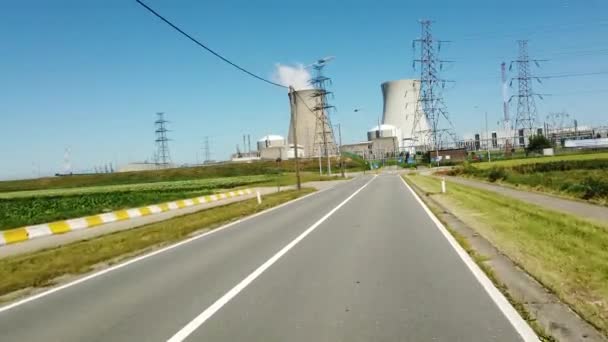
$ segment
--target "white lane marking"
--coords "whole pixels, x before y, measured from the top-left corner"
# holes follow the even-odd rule
[[[454,248],[458,255],[500,310],[519,334],[525,341],[533,341],[537,342],[540,340],[531,328],[513,307],[500,291],[496,288],[492,282],[487,276],[471,258],[467,252],[462,248],[451,234],[409,185],[400,175],[399,177],[406,187],[422,207],[452,247]]]
[[[184,340],[193,332],[212,316],[233,298],[270,267],[285,254],[313,231],[333,214],[348,202],[372,182],[375,178],[375,176],[326,214],[293,240],[255,270],[206,309],[170,338],[167,342],[180,342]]]
[[[161,249],[142,255],[108,268],[91,274],[60,286],[56,287],[50,289],[7,305],[0,307],[0,313],[7,311],[11,309],[35,300],[45,297],[54,293],[93,279],[105,274],[122,268],[137,262],[171,250],[181,246],[218,232],[238,224],[278,209],[284,207],[313,196],[335,188],[335,185],[306,195],[254,214],[227,224],[207,232],[179,242]],[[158,206],[149,206],[148,208],[154,208],[160,210]]]

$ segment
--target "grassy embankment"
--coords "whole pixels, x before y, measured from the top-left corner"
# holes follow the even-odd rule
[[[584,318],[600,329],[604,334],[608,334],[608,224],[602,225],[590,222],[573,216],[547,210],[540,207],[489,192],[448,182],[448,193],[439,195],[440,183],[436,178],[418,175],[411,175],[406,178],[428,193],[433,193],[433,197],[469,226],[475,230],[554,293],[563,301],[568,304]]]
[[[456,168],[447,174],[472,177],[493,182],[498,182],[531,190],[542,191],[604,205],[608,204],[608,153],[595,154],[572,155],[560,157],[551,157],[522,160],[515,160],[492,163],[476,164],[465,164]]]
[[[93,239],[74,243],[61,247],[8,258],[0,259],[0,296],[24,288],[31,288],[48,286],[53,284],[54,279],[61,276],[81,274],[92,270],[94,266],[104,262],[112,264],[157,247],[185,239],[193,233],[205,229],[212,229],[233,220],[253,214],[312,192],[315,190],[305,188],[300,191],[286,191],[265,196],[261,205],[254,199],[213,208],[136,228],[107,235]]]

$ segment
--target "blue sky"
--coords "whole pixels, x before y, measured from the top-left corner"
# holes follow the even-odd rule
[[[83,1],[79,0],[1,0],[0,5],[0,113],[2,119],[0,179],[8,179],[50,174],[62,170],[64,149],[70,146],[73,169],[84,170],[111,162],[119,164],[151,158],[154,151],[153,122],[157,111],[164,111],[170,121],[171,152],[175,163],[192,163],[202,156],[203,136],[210,136],[213,159],[226,159],[246,133],[254,140],[268,133],[287,135],[289,107],[286,91],[255,80],[230,67],[182,37],[130,0]],[[337,57],[326,69],[332,78],[337,110],[331,121],[341,123],[344,143],[365,139],[365,131],[375,123],[382,110],[381,81],[413,77],[418,73],[412,69],[412,40],[419,36],[419,18],[434,19],[433,32],[437,38],[453,41],[441,51],[444,58],[456,61],[443,74],[456,82],[446,94],[446,103],[459,134],[469,133],[483,126],[483,111],[488,110],[489,121],[496,122],[501,115],[500,63],[517,57],[517,39],[529,39],[531,57],[551,59],[535,72],[540,75],[608,71],[608,1],[596,0],[340,1],[239,1],[147,0],[148,4],[217,51],[261,76],[270,78],[277,63],[310,63],[322,56],[333,55]],[[605,99],[608,94],[607,74],[593,76],[552,79],[534,87],[537,92],[554,94],[538,104],[541,120],[548,112],[566,110],[582,124],[608,125]],[[352,108],[365,109],[355,114]]]

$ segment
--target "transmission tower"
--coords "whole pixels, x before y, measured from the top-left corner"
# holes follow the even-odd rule
[[[158,118],[155,122],[156,130],[155,129],[156,137],[155,141],[157,146],[156,159],[156,164],[160,166],[167,166],[171,163],[171,159],[168,144],[169,140],[166,133],[170,131],[166,128],[168,121],[164,119],[164,112],[160,112],[156,114]]]
[[[336,108],[328,103],[328,97],[333,93],[327,90],[327,86],[331,84],[331,79],[323,75],[323,69],[333,57],[327,57],[319,60],[312,66],[315,72],[315,77],[311,79],[311,84],[315,90],[312,95],[316,100],[316,104],[312,109],[316,117],[316,122],[314,140],[314,153],[319,157],[323,155],[326,157],[328,174],[331,175],[331,166],[330,155],[336,155],[338,151],[329,115],[329,110]]]
[[[517,60],[511,61],[510,71],[515,63],[517,67],[517,77],[511,79],[511,86],[515,79],[518,83],[518,94],[511,97],[510,100],[517,96],[518,100],[517,111],[514,128],[518,131],[523,130],[524,136],[534,134],[534,128],[537,122],[537,110],[534,97],[537,96],[542,100],[542,95],[535,93],[532,88],[532,82],[535,78],[539,83],[542,83],[539,77],[531,75],[530,63],[532,62],[538,67],[540,67],[540,62],[545,60],[537,60],[529,58],[528,49],[528,40],[518,40],[519,50],[519,55]]]
[[[71,152],[71,148],[70,147],[66,147],[64,151],[64,158],[63,173],[66,175],[72,174],[72,167],[70,157]]]
[[[204,154],[204,163],[208,163],[210,160],[210,148],[209,137],[207,136],[205,136],[204,143],[204,148],[203,146]]]
[[[431,30],[432,21],[428,20],[421,20],[421,37],[413,41],[413,49],[419,48],[420,52],[419,59],[414,59],[413,64],[414,70],[418,64],[420,68],[420,84],[418,102],[417,101],[412,135],[419,145],[426,145],[426,149],[431,149],[435,150],[438,156],[438,150],[446,144],[445,137],[450,136],[454,143],[457,141],[453,125],[449,117],[446,106],[443,99],[443,93],[446,83],[452,82],[441,78],[440,73],[445,63],[449,63],[449,61],[439,59],[439,53],[441,50],[441,44],[448,41],[436,40],[433,36]],[[428,124],[428,129],[421,129],[424,125],[420,125],[425,119]]]

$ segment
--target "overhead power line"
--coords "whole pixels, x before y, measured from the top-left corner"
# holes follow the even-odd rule
[[[577,73],[569,73],[550,75],[540,76],[537,78],[543,78],[547,79],[554,78],[568,78],[572,77],[589,76],[608,74],[608,71],[601,71],[597,72]]]
[[[255,74],[238,65],[224,57],[217,52],[208,47],[181,29],[164,17],[144,3],[139,0],[134,0],[139,4],[151,13],[160,19],[187,38],[193,42],[209,52],[223,61],[227,63],[250,76],[267,83],[276,86],[283,88],[287,88],[289,87],[271,81]]]

